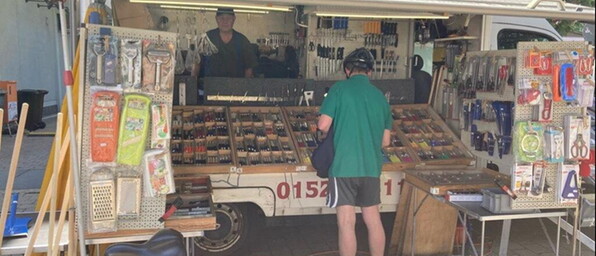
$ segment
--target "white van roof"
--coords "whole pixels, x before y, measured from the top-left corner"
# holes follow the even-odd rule
[[[245,3],[250,2],[256,3],[296,5],[317,6],[332,6],[353,8],[354,12],[358,12],[359,8],[378,8],[388,11],[392,10],[401,11],[425,12],[463,14],[473,14],[530,17],[575,20],[595,23],[595,8],[566,3],[562,0],[251,0],[249,1],[241,1]]]

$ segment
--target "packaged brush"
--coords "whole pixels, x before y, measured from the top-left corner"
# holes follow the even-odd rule
[[[151,109],[152,121],[151,144],[151,148],[158,149],[162,149],[168,147],[169,143],[170,136],[170,120],[171,120],[169,116],[170,110],[169,106],[165,104],[152,104]]]
[[[172,90],[174,78],[175,60],[175,45],[171,42],[155,42],[148,40],[143,40],[143,59],[142,63],[143,69],[142,86],[143,92],[169,92]]]
[[[107,88],[94,87],[92,90],[92,100],[90,114],[90,134],[91,160],[94,162],[112,162],[115,160],[118,141],[120,114],[119,108],[121,96],[120,91]]]
[[[127,39],[123,39],[121,42],[121,58],[123,62],[121,66],[122,86],[125,89],[141,89],[141,70],[142,50],[142,46],[141,41],[137,40]]]
[[[117,162],[120,164],[137,166],[141,163],[142,157],[145,150],[146,140],[150,122],[149,115],[151,100],[148,96],[140,94],[126,94],[124,97],[124,102],[120,124],[117,159]]]
[[[166,150],[158,149],[160,150],[152,150],[145,153],[144,158],[144,175],[143,175],[145,186],[145,192],[146,196],[154,197],[168,194],[175,193],[175,186],[171,164],[171,160],[169,152]]]
[[[89,37],[87,61],[89,70],[89,77],[91,85],[116,86],[119,82],[118,58],[119,54],[119,41],[118,37],[106,35],[93,35]]]
[[[100,165],[93,165],[95,166],[90,166],[91,172],[89,179],[89,212],[88,225],[90,233],[97,233],[112,232],[117,230],[116,200],[116,189],[114,181],[114,174],[111,167]]]

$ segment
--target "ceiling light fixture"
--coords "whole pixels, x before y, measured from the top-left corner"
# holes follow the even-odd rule
[[[289,12],[291,11],[290,7],[280,6],[272,6],[256,5],[236,4],[228,3],[206,2],[184,1],[176,1],[154,0],[130,0],[131,3],[139,3],[167,5],[192,6],[212,7],[213,8],[223,7],[232,8],[250,9],[268,11],[274,11]]]
[[[325,17],[348,17],[353,18],[376,19],[448,19],[449,16],[429,14],[382,14],[374,13],[366,14],[344,13],[322,12],[315,12],[316,16]]]
[[[217,8],[203,7],[184,6],[168,5],[160,5],[160,8],[171,9],[191,10],[206,11],[213,11],[213,12],[217,11]],[[238,9],[234,9],[234,12],[237,13],[259,14],[268,14],[269,12],[270,11],[254,10]]]

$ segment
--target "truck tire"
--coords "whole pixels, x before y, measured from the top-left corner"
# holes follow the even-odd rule
[[[198,255],[218,256],[231,255],[236,255],[235,253],[249,243],[249,238],[255,235],[250,233],[256,231],[257,215],[255,209],[245,204],[229,204],[219,203],[214,205],[214,210],[216,222],[219,226],[216,230],[209,231],[205,231],[204,236],[195,238],[194,243],[199,252]]]

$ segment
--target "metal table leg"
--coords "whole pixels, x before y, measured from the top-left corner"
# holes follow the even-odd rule
[[[507,256],[507,255],[509,240],[511,225],[511,220],[509,219],[507,220],[503,220],[501,238],[500,243],[499,256]]]
[[[485,221],[482,221],[482,225],[481,238],[481,246],[480,255],[483,256],[484,256],[484,248],[485,232]]]
[[[465,250],[466,242],[467,220],[467,213],[464,213],[462,225],[463,225],[462,236],[463,234],[462,249],[462,256],[465,256]]]
[[[559,215],[557,223],[557,230],[556,247],[556,256],[559,256],[560,237],[560,232],[561,218]]]

